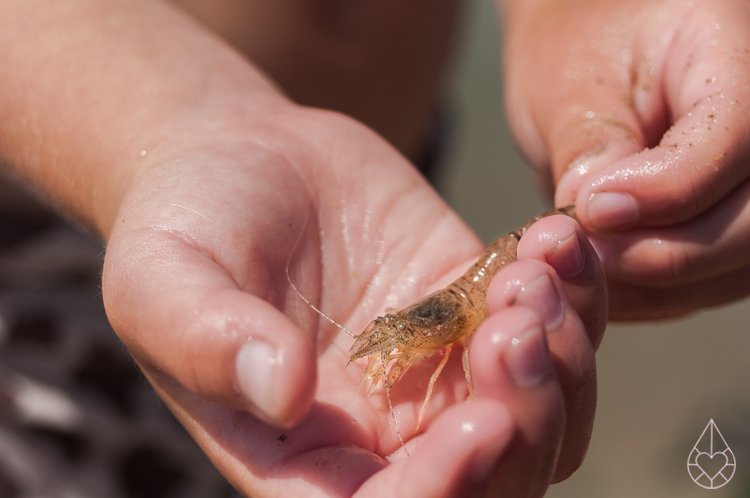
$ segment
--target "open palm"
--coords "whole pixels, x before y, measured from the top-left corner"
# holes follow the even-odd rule
[[[111,322],[159,393],[223,473],[239,490],[252,495],[310,495],[340,496],[397,491],[412,496],[456,493],[466,482],[485,482],[490,473],[500,477],[518,464],[502,463],[501,453],[514,447],[520,463],[536,452],[545,456],[528,481],[538,480],[536,495],[543,492],[552,475],[563,427],[562,396],[554,374],[537,388],[514,394],[500,362],[476,372],[477,401],[445,409],[468,395],[458,354],[450,361],[435,389],[424,424],[428,428],[410,457],[389,465],[385,457],[402,451],[384,392],[378,390],[369,398],[356,391],[364,364],[347,364],[352,338],[316,314],[288,285],[285,269],[306,298],[355,333],[386,308],[400,308],[456,277],[482,249],[481,243],[402,157],[366,128],[329,112],[296,109],[272,122],[160,160],[158,167],[144,169],[126,198],[110,238],[104,271],[104,297]],[[414,366],[391,391],[394,410],[403,438],[410,441],[429,378],[440,358],[432,358]],[[565,329],[584,337],[578,356],[593,352],[584,326],[565,297]],[[566,352],[557,354],[550,338],[555,365],[564,385],[566,374],[592,377],[591,367],[565,368]],[[518,268],[516,280],[553,270],[541,264]],[[513,319],[508,334],[535,319],[533,312]],[[503,341],[492,342],[487,331],[485,354],[508,347]],[[544,426],[543,434],[519,440],[515,435]],[[536,415],[519,424],[517,411],[530,411],[534,403]]]

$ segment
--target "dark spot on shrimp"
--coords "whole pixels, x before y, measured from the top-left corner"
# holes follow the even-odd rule
[[[424,300],[417,306],[410,310],[406,318],[419,327],[426,327],[438,325],[452,319],[460,310],[460,306],[458,302],[446,299],[441,295],[434,295]]]

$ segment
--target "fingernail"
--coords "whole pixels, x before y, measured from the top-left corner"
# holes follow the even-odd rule
[[[517,338],[512,339],[510,344],[505,353],[505,362],[511,377],[515,384],[520,387],[532,387],[538,384],[552,372],[552,367],[547,344],[543,329],[539,326],[525,332]]]
[[[545,273],[522,287],[514,299],[513,304],[519,304],[535,311],[539,314],[543,321],[547,330],[551,331],[557,328],[562,322],[564,315],[564,308],[560,297],[549,275]]]
[[[259,409],[266,413],[274,413],[274,400],[276,369],[282,362],[283,357],[278,349],[261,340],[251,340],[242,346],[236,358],[236,373],[239,387],[244,396]]]
[[[590,172],[592,168],[599,169],[600,158],[606,154],[608,143],[603,142],[596,145],[590,150],[582,154],[568,165],[567,169],[560,178],[555,189],[555,201],[557,205],[566,205],[574,201],[578,190],[586,177]]]
[[[585,265],[585,256],[576,232],[574,231],[572,235],[558,242],[553,249],[548,252],[545,256],[546,262],[553,267],[561,278],[570,278],[580,274]]]
[[[634,198],[628,194],[608,192],[592,194],[589,198],[587,212],[590,222],[594,228],[602,230],[619,228],[635,223],[639,218],[639,213],[638,206]]]

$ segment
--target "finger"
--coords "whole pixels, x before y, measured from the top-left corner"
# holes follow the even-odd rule
[[[664,88],[664,100],[675,122],[655,147],[612,164],[587,177],[576,197],[581,222],[586,228],[603,231],[617,230],[637,226],[664,226],[688,220],[707,210],[748,177],[747,163],[750,158],[745,139],[750,133],[750,90],[745,83],[749,75],[745,65],[737,60],[747,55],[736,47],[750,47],[750,35],[744,27],[750,22],[750,9],[745,5],[713,2],[701,6],[687,15],[663,57],[664,65],[655,85]]]
[[[470,352],[472,378],[477,399],[492,398],[504,403],[516,422],[516,431],[512,442],[495,467],[487,484],[487,496],[543,496],[552,479],[565,425],[565,416],[562,392],[556,378],[541,319],[533,311],[517,305],[492,314],[480,326],[473,337]]]
[[[116,235],[110,240],[103,274],[103,292],[106,309],[112,325],[141,365],[164,373],[198,396],[249,411],[271,423],[284,426],[292,425],[303,418],[312,403],[316,381],[315,347],[311,337],[293,324],[278,310],[267,302],[241,290],[233,278],[214,261],[181,238],[160,231],[142,230],[135,236],[127,233]]]
[[[607,289],[607,279],[597,254],[581,228],[573,219],[563,216],[555,216],[542,219],[527,229],[518,246],[518,260],[533,259],[545,262],[554,268],[563,283],[565,293],[584,325],[594,348],[598,348],[607,323],[608,296]]]
[[[633,229],[619,233],[591,237],[601,258],[610,280],[639,287],[664,289],[709,280],[745,267],[750,263],[750,255],[747,251],[750,241],[750,182],[746,182],[724,200],[703,214],[686,223],[655,229]]]
[[[393,463],[365,483],[355,496],[362,497],[375,497],[390,496],[420,498],[465,497],[481,490],[488,474],[510,443],[514,433],[514,423],[511,415],[502,403],[486,399],[477,399],[470,403],[454,405],[447,409],[431,423],[428,429],[415,445],[411,446],[410,455]]]
[[[528,308],[535,312],[543,322],[556,373],[563,391],[567,419],[559,463],[555,472],[554,482],[567,478],[579,467],[586,452],[593,424],[596,401],[596,383],[594,350],[585,328],[565,294],[562,283],[552,268],[547,264],[531,259],[515,261],[499,272],[490,285],[487,295],[488,312],[492,314],[513,306],[520,306]]]
[[[652,320],[682,316],[703,308],[725,304],[750,295],[750,265],[727,274],[718,276],[704,281],[676,286],[665,289],[646,288],[614,281],[610,282],[610,318],[614,320]]]
[[[667,120],[661,108],[645,120],[629,98],[632,80],[631,67],[612,58],[631,50],[635,30],[625,33],[616,26],[617,36],[603,30],[613,28],[610,21],[614,9],[609,5],[593,4],[589,2],[547,2],[529,7],[508,25],[506,57],[508,67],[507,96],[509,122],[524,151],[538,170],[551,169],[551,179],[557,186],[556,205],[565,205],[574,200],[578,187],[589,173],[636,152],[657,141],[653,130],[643,125]],[[620,5],[622,19],[637,17],[637,6]]]

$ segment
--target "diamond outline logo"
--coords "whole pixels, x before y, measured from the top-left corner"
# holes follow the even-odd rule
[[[732,478],[736,469],[736,461],[734,455],[712,419],[708,423],[692,450],[687,461],[687,469],[692,480],[698,485],[706,489],[718,489],[727,484]],[[715,466],[722,465],[717,469],[703,469],[709,465]],[[729,476],[725,474],[731,470]],[[714,463],[715,457],[719,460]]]

